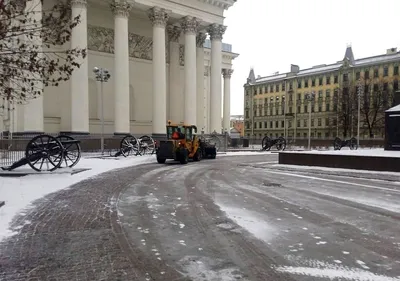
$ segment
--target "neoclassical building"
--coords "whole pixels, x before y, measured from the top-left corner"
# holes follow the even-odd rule
[[[236,2],[236,0],[192,0],[178,1],[156,0],[129,0],[125,1],[97,0],[71,0],[72,17],[81,15],[81,23],[72,30],[71,48],[79,47],[88,49],[88,55],[79,69],[75,70],[70,81],[63,83],[59,86],[45,88],[43,97],[21,106],[1,117],[2,131],[10,131],[16,133],[45,132],[52,133],[65,132],[77,134],[97,134],[101,132],[102,96],[105,134],[165,134],[167,120],[196,124],[198,129],[207,133],[230,129],[230,79],[232,72],[232,60],[239,55],[234,53],[230,45],[221,42],[225,31],[223,12]],[[103,83],[103,96],[100,83],[96,80],[93,67],[106,68],[111,74],[110,81]],[[221,116],[224,121],[221,129]]]

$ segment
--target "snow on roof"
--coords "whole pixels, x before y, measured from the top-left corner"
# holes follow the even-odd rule
[[[400,104],[398,105],[393,107],[388,109],[388,110],[385,111],[387,112],[393,112],[400,111]]]
[[[283,79],[287,77],[293,78],[298,77],[302,77],[312,75],[316,75],[329,72],[338,70],[343,64],[343,61],[338,61],[337,63],[326,65],[315,66],[307,69],[301,70],[297,73],[292,74],[292,76],[289,76],[290,72],[276,75],[262,77],[255,79],[255,84],[263,83],[268,82],[275,82]],[[360,67],[364,66],[380,64],[381,63],[400,60],[400,52],[392,54],[386,54],[354,60],[352,65],[355,67]]]
[[[256,83],[263,82],[278,80],[282,80],[280,79],[286,78],[287,74],[285,73],[286,74],[281,74],[270,76],[263,77],[259,78],[256,79]]]

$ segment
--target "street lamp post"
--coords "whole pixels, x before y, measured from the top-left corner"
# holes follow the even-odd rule
[[[362,82],[360,77],[359,81],[358,90],[358,116],[357,133],[357,147],[359,147],[360,135],[360,112],[361,102],[362,88]]]
[[[315,98],[315,93],[313,92],[309,93],[307,93],[305,97],[306,99],[309,103],[309,124],[308,141],[308,150],[311,150],[311,115],[312,107],[311,109],[312,102]]]
[[[104,106],[103,87],[103,83],[106,82],[110,79],[111,75],[110,75],[108,70],[104,68],[100,68],[96,67],[92,70],[95,74],[96,80],[100,82],[101,86],[101,152],[103,156],[104,154]]]

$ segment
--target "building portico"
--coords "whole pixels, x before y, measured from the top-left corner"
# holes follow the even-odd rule
[[[105,134],[146,134],[161,135],[165,134],[165,126],[168,119],[176,123],[183,122],[197,125],[199,131],[221,133],[222,104],[225,119],[229,111],[230,95],[229,82],[225,74],[232,72],[232,60],[239,55],[232,53],[222,41],[226,28],[223,24],[223,12],[236,1],[231,0],[211,1],[189,0],[190,5],[184,5],[163,0],[101,1],[71,0],[71,17],[80,15],[81,23],[72,30],[71,47],[88,48],[88,56],[83,60],[80,68],[75,69],[70,81],[62,83],[59,87],[46,87],[44,93],[42,114],[27,117],[29,111],[20,106],[11,115],[15,115],[19,118],[3,117],[3,129],[15,133],[24,133],[30,131],[54,133],[62,132],[74,134],[98,134],[101,130],[101,118],[104,114]],[[111,79],[102,85],[96,81],[92,70],[95,66],[105,68],[111,72]],[[23,122],[27,119],[36,118],[38,122]],[[222,78],[223,72],[225,88],[223,96]],[[207,38],[208,34],[211,40],[211,49]],[[36,129],[31,124],[38,124]],[[101,115],[102,102],[104,110]],[[103,98],[100,92],[103,87]]]

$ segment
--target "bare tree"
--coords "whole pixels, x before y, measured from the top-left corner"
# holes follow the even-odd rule
[[[357,118],[357,90],[354,84],[351,84],[347,87],[337,88],[334,95],[334,104],[336,104],[336,111],[338,125],[342,132],[345,139],[352,130],[352,126],[355,118]]]
[[[378,129],[382,129],[384,125],[384,114],[386,109],[388,109],[392,102],[392,98],[393,94],[387,82],[380,78],[378,79],[372,79],[365,82],[362,85],[364,88],[362,92],[360,112],[361,112],[361,119],[365,126],[368,131],[370,137],[374,137],[374,132]]]
[[[71,49],[66,46],[71,37],[71,31],[80,21],[79,17],[71,19],[71,11],[70,0],[58,0],[48,8],[42,7],[42,0],[0,0],[0,97],[10,103],[24,103],[41,95],[45,86],[58,86],[60,82],[69,80],[74,69],[80,66],[80,60],[86,56],[86,49]]]

